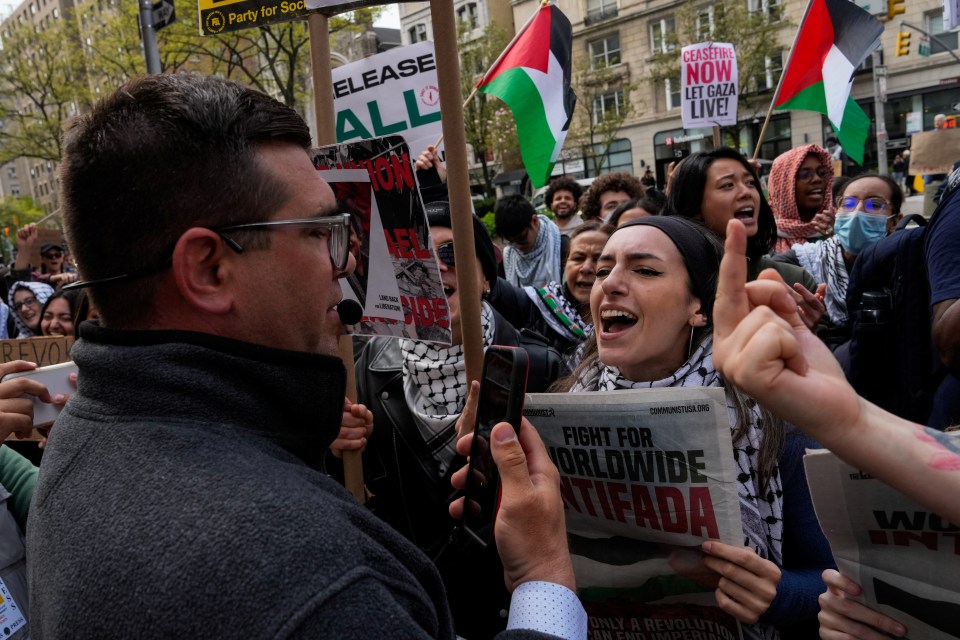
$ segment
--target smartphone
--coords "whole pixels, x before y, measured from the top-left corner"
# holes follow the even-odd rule
[[[529,366],[528,355],[524,349],[515,347],[491,346],[485,351],[479,401],[473,439],[470,453],[463,516],[459,527],[466,535],[486,548],[493,540],[493,526],[500,497],[499,475],[490,450],[490,435],[493,427],[500,422],[509,422],[519,434]]]
[[[77,372],[77,367],[72,360],[65,363],[40,367],[31,371],[20,372],[7,375],[4,379],[12,379],[18,377],[30,377],[45,385],[50,393],[51,397],[61,394],[74,394],[76,390],[69,378],[70,373]],[[27,394],[23,396],[34,400],[34,426],[48,425],[55,421],[63,407],[44,402],[34,396]]]

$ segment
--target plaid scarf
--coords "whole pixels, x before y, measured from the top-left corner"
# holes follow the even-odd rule
[[[824,179],[824,195],[820,213],[832,209],[832,191],[833,169],[832,160],[828,152],[816,145],[812,144],[792,149],[778,156],[772,165],[768,183],[768,199],[776,220],[779,238],[773,250],[779,253],[787,251],[793,243],[806,243],[808,238],[818,237],[820,233],[814,221],[805,223],[801,221],[796,200],[796,177],[800,167],[808,155],[815,155],[820,159],[821,165],[830,171]]]

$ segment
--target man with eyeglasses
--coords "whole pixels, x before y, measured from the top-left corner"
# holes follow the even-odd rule
[[[521,195],[509,195],[499,199],[494,206],[496,233],[507,242],[503,250],[503,260],[506,280],[516,286],[544,286],[550,282],[560,281],[563,267],[569,250],[569,237],[563,235],[557,225],[544,215],[537,214],[532,204]]]
[[[61,165],[62,207],[67,236],[101,321],[84,325],[72,354],[79,368],[79,389],[62,413],[45,452],[28,531],[31,622],[36,638],[454,637],[440,577],[427,558],[348,495],[322,468],[323,455],[340,430],[346,370],[337,356],[339,280],[349,272],[347,220],[309,159],[310,131],[296,112],[263,94],[223,80],[182,74],[150,76],[129,82],[67,128]],[[531,427],[493,446],[505,480],[499,541],[509,579],[516,586],[514,637],[533,637],[556,616],[534,611],[527,590],[576,601],[556,472]],[[586,638],[586,615],[567,637]]]

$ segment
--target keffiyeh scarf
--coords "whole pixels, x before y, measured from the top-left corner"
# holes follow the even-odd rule
[[[737,486],[740,505],[744,545],[754,550],[760,556],[782,567],[783,514],[782,491],[778,468],[774,470],[765,491],[761,490],[758,472],[761,437],[764,426],[759,406],[750,399],[750,426],[745,435],[733,443],[733,451],[738,470]],[[708,337],[697,346],[688,360],[672,375],[659,381],[635,382],[625,379],[618,369],[599,362],[583,374],[571,391],[612,391],[622,389],[636,389],[678,387],[718,387],[723,383],[712,362],[712,338]],[[744,636],[753,640],[771,640],[779,637],[774,627],[757,623],[753,625],[742,624]],[[732,434],[737,429],[738,415],[731,391],[726,389],[729,422]]]
[[[558,282],[561,278],[561,231],[547,216],[538,215],[540,222],[538,234],[531,252],[525,253],[508,244],[504,249],[503,254],[506,279],[517,286],[542,286],[550,282]]]
[[[774,250],[779,253],[788,250],[792,244],[806,242],[808,238],[820,236],[820,232],[813,220],[806,223],[801,221],[796,200],[796,176],[807,155],[816,155],[820,160],[821,165],[830,171],[823,180],[824,197],[820,212],[826,211],[832,208],[832,193],[833,165],[829,152],[814,144],[794,148],[782,154],[776,158],[772,166],[768,182],[769,203],[774,213],[778,234],[778,240]]]
[[[848,318],[846,298],[849,281],[849,275],[843,257],[843,250],[838,237],[834,236],[826,240],[816,243],[794,244],[791,248],[796,254],[801,267],[811,275],[817,283],[827,283],[824,302],[829,319],[836,324],[844,324]]]
[[[456,423],[465,403],[468,391],[462,345],[439,347],[431,343],[405,339],[399,341],[403,362],[403,378],[406,403],[425,442],[444,473],[456,454]],[[495,329],[494,310],[484,301],[481,306],[481,318],[484,349],[493,343]]]

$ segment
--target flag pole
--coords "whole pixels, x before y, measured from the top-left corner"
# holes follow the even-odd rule
[[[782,68],[781,74],[774,94],[767,112],[758,138],[753,156],[751,161],[756,161],[758,157],[763,138],[783,84],[785,72],[789,70],[799,37],[803,26],[811,9],[812,5],[815,0],[808,0],[802,17],[792,44],[786,61]]]
[[[539,13],[544,6],[548,6],[552,4],[554,0],[542,0],[537,8],[505,47],[501,53],[482,76],[480,81],[474,87],[472,91],[464,101],[461,109],[465,109],[478,91],[477,85],[479,85],[500,62],[516,41],[523,34]],[[442,132],[436,143],[433,145],[435,149],[439,147],[443,140]]]

